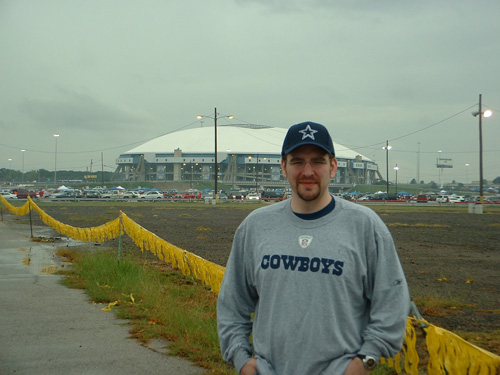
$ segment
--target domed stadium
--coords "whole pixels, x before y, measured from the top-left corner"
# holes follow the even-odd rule
[[[216,138],[213,125],[179,131],[161,136],[132,149],[121,155],[116,159],[117,167],[113,179],[115,181],[176,181],[181,182],[214,181],[215,164],[217,165],[219,182],[241,186],[252,186],[269,187],[286,184],[286,180],[281,173],[281,147],[288,129],[268,126],[243,124],[244,125],[218,125]],[[330,184],[338,186],[346,186],[356,184],[369,184],[381,178],[376,164],[368,158],[338,143],[334,140],[334,144],[338,166],[337,174]],[[217,138],[217,157],[214,152]]]

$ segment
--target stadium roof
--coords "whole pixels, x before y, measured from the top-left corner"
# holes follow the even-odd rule
[[[249,154],[274,154],[281,155],[281,149],[284,138],[288,129],[284,128],[244,124],[246,125],[217,125],[217,135],[218,153]],[[214,126],[203,127],[179,131],[161,136],[145,143],[126,152],[125,154],[167,153],[171,153],[178,148],[184,153],[214,153]],[[333,141],[337,158],[348,159],[352,159],[361,154]],[[370,161],[370,159],[362,155],[363,160]]]

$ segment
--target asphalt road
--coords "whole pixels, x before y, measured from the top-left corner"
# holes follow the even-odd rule
[[[55,249],[54,245],[32,242],[29,238],[29,228],[25,225],[15,224],[11,215],[6,214],[0,224],[0,374],[32,375],[85,374],[99,375],[121,374],[119,375],[137,374],[188,375],[203,374],[203,369],[193,366],[190,362],[166,355],[165,342],[153,342],[147,348],[129,338],[126,321],[116,319],[112,312],[102,312],[103,305],[93,305],[83,291],[71,289],[59,284],[60,276],[54,275],[53,271],[61,265],[59,258],[54,255]]]

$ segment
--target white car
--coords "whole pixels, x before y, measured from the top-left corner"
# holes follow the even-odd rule
[[[436,198],[436,203],[450,203],[450,197],[447,195],[438,195]]]
[[[2,196],[6,199],[17,199],[17,196],[16,195],[9,192],[5,193],[2,193]]]
[[[260,198],[258,194],[259,193],[250,193],[246,195],[246,199],[249,200],[260,200]]]
[[[140,199],[146,200],[159,199],[163,199],[164,197],[162,192],[156,191],[149,191],[140,196]]]
[[[459,196],[453,195],[449,197],[450,204],[451,203],[464,202],[465,200],[466,199],[462,196]]]

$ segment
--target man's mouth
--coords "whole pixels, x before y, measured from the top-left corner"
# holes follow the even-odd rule
[[[317,183],[316,181],[308,180],[302,180],[298,182],[299,184],[304,186],[307,187],[311,187],[318,184]]]

